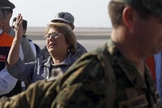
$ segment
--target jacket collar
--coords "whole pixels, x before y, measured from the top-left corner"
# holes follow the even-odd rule
[[[112,65],[118,65],[127,77],[130,82],[136,87],[141,88],[145,88],[146,90],[146,86],[147,87],[145,82],[141,77],[138,70],[128,61],[126,59],[122,54],[117,48],[112,40],[110,39],[107,44],[107,49],[110,54],[112,58],[112,60],[110,61]],[[145,64],[145,80],[149,79],[150,77],[151,79],[150,73],[149,75],[150,72],[146,66]],[[151,82],[148,84],[152,84]]]
[[[44,66],[49,67],[51,67],[51,65],[55,66],[66,65],[70,65],[74,63],[75,60],[76,62],[76,58],[74,57],[73,56],[71,53],[69,53],[65,60],[59,64],[55,65],[54,63],[53,65],[52,58],[50,55],[47,60],[44,64]]]

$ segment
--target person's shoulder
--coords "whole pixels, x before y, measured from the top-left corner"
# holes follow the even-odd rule
[[[77,51],[79,49],[83,52],[87,52],[86,48],[78,42],[77,43]]]
[[[9,41],[10,39],[11,41],[15,38],[14,37],[4,32],[0,35],[4,38],[4,39]]]
[[[36,50],[38,54],[41,50],[41,48],[35,43],[33,43],[36,49]]]
[[[3,36],[11,38],[15,38],[9,34],[5,32],[4,32],[0,35]]]
[[[76,74],[74,73],[85,75],[91,77],[96,77],[103,76],[99,74],[102,74],[103,69],[102,62],[99,55],[95,51],[91,51],[91,52],[86,53],[82,56],[75,62],[74,63],[68,70],[67,73]]]

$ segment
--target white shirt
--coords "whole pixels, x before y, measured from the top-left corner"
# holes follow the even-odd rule
[[[31,41],[29,41],[31,48],[36,58],[36,49],[34,43]]]

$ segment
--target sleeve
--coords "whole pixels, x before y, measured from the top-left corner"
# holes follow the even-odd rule
[[[102,65],[99,60],[95,57],[87,57],[84,59],[82,59],[78,61],[73,65],[72,66],[62,78],[57,81],[58,94],[57,94],[56,98],[53,102],[53,106],[55,107],[62,108],[102,108],[106,102],[106,93],[105,86],[106,86],[104,74]]]
[[[18,80],[23,81],[30,83],[32,82],[32,78],[34,71],[35,73],[34,69],[36,61],[35,62],[25,63],[20,59],[12,66],[11,67],[7,67],[7,71],[13,76],[18,79]]]
[[[0,73],[0,95],[2,95],[8,93],[15,87],[17,80],[17,79],[12,76],[8,73],[6,68],[5,68],[1,70]]]
[[[14,97],[4,97],[0,98],[0,108],[48,108],[50,107],[50,103],[51,97],[54,95],[52,94],[51,96],[50,92],[47,92],[50,87],[53,83],[53,81],[48,82],[44,80],[40,80],[42,81],[37,81],[37,82],[30,85],[27,90],[18,94],[13,96]]]

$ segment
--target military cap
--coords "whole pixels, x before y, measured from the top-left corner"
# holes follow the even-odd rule
[[[0,7],[3,9],[14,9],[15,7],[15,5],[8,0],[0,0]]]
[[[162,17],[162,0],[111,0],[113,1],[125,3],[131,4],[132,3],[141,2],[144,7],[146,8],[152,13],[156,16],[158,17]]]
[[[51,22],[62,21],[67,23],[74,24],[74,19],[73,15],[67,12],[58,12],[55,16],[55,18],[51,20]]]

